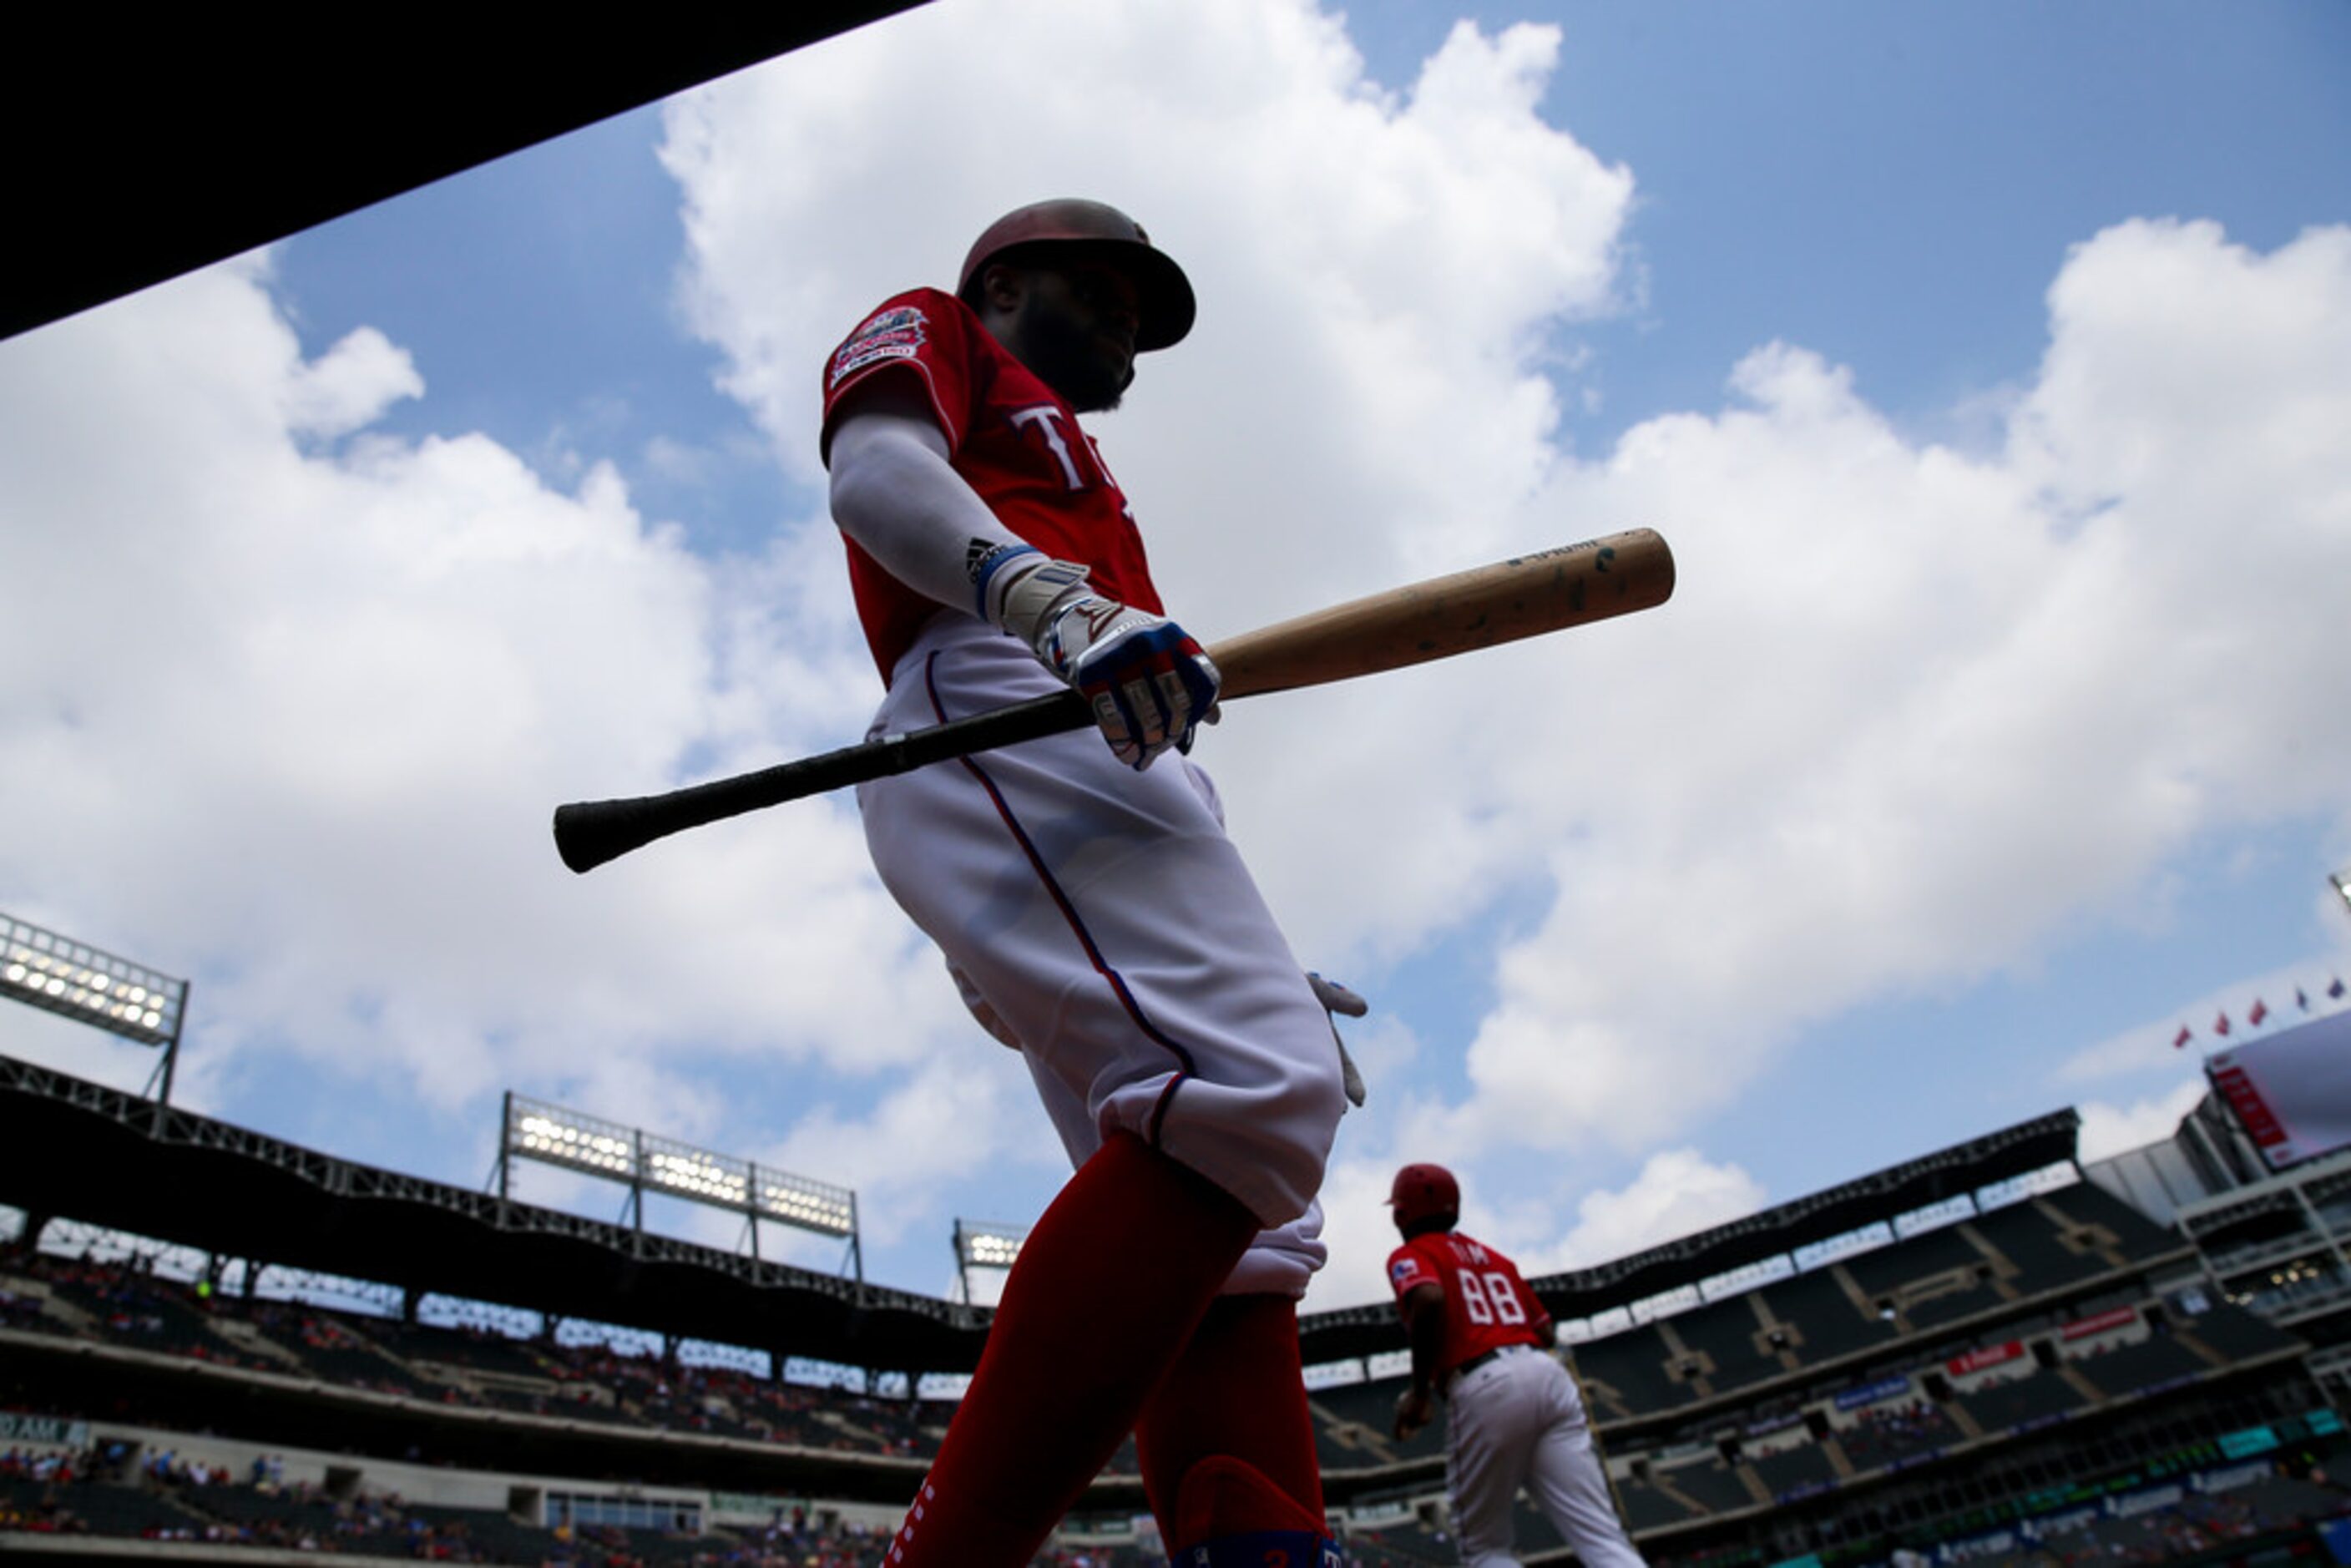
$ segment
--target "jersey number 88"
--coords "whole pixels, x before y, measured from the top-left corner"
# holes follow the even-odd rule
[[[1465,1313],[1472,1323],[1485,1325],[1499,1322],[1505,1324],[1523,1324],[1526,1321],[1526,1312],[1508,1276],[1499,1270],[1481,1275],[1467,1270],[1458,1270],[1457,1278]]]

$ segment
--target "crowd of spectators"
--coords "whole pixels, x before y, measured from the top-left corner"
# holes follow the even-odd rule
[[[232,1368],[282,1372],[302,1365],[337,1385],[461,1406],[491,1407],[839,1451],[927,1458],[934,1454],[952,1407],[775,1381],[729,1368],[691,1364],[656,1355],[629,1355],[604,1345],[508,1339],[484,1330],[369,1321],[297,1301],[241,1298],[160,1278],[120,1264],[17,1253],[8,1267],[42,1282],[105,1341],[171,1352]],[[71,1333],[77,1325],[45,1312],[41,1296],[0,1283],[0,1323]],[[244,1347],[209,1326],[234,1317],[287,1354],[279,1360]]]
[[[1957,1442],[1963,1435],[1932,1402],[1921,1396],[1907,1401],[1866,1406],[1856,1412],[1851,1425],[1838,1430],[1835,1437],[1856,1470],[1867,1471]]]

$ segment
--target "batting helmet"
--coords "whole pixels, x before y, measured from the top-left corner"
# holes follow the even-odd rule
[[[1153,246],[1144,227],[1118,210],[1102,203],[1075,198],[1048,201],[1016,209],[990,225],[972,246],[963,266],[957,294],[977,309],[984,271],[993,261],[1019,259],[1012,253],[1031,248],[1079,252],[1121,270],[1135,287],[1140,314],[1135,350],[1144,351],[1169,347],[1187,335],[1196,316],[1196,300],[1188,279],[1175,261]]]
[[[1389,1205],[1393,1207],[1395,1222],[1402,1228],[1433,1217],[1459,1214],[1459,1186],[1451,1173],[1442,1166],[1431,1164],[1414,1164],[1401,1168],[1394,1179]]]

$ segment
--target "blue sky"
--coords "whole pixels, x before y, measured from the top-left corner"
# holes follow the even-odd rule
[[[1456,1163],[1487,1234],[1539,1268],[1597,1260],[2072,1103],[2105,1148],[2163,1132],[2197,1082],[2172,1030],[2351,973],[2351,925],[2324,874],[2351,860],[2351,681],[2332,629],[2350,558],[2351,239],[2351,16],[2334,5],[1544,6],[944,3],[300,235],[255,257],[0,345],[0,805],[59,830],[0,845],[0,907],[194,977],[183,1097],[225,1117],[400,1169],[483,1181],[505,1087],[859,1187],[872,1278],[944,1293],[952,1220],[1032,1218],[1064,1173],[1015,1063],[961,1019],[935,963],[871,882],[847,801],[807,802],[571,880],[544,843],[545,810],[852,740],[876,693],[847,614],[810,446],[816,360],[873,299],[946,272],[996,211],[1080,189],[1134,209],[1201,286],[1203,327],[1097,429],[1136,498],[1170,605],[1211,637],[1410,578],[1642,521],[1675,541],[1684,590],[1655,616],[1409,675],[1238,707],[1201,750],[1301,956],[1372,998],[1355,1040],[1374,1096],[1343,1127],[1331,1189],[1334,1260],[1310,1307],[1376,1299],[1385,1172],[1413,1157]],[[0,1048],[136,1084],[142,1057],[12,1010]],[[528,1195],[611,1214],[618,1193],[534,1172]],[[730,1242],[728,1223],[662,1207],[669,1223]]]

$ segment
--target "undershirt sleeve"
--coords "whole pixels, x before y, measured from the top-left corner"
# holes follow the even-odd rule
[[[832,433],[830,454],[830,498],[832,516],[842,532],[901,582],[929,598],[968,613],[977,614],[970,568],[978,558],[996,546],[1019,542],[952,466],[946,437],[932,420],[878,410],[850,413]]]

